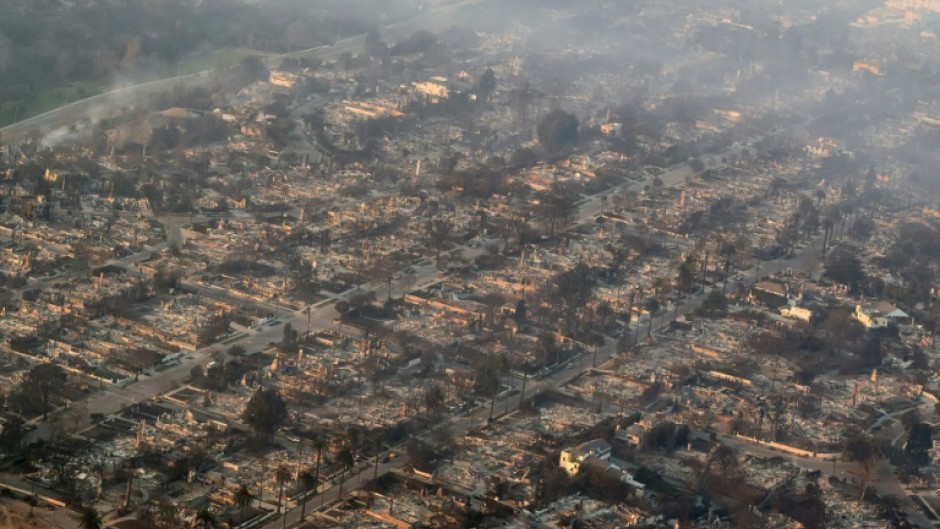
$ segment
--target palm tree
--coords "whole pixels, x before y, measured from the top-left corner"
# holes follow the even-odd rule
[[[499,365],[499,371],[503,372],[508,377],[511,383],[512,377],[513,358],[507,353],[503,352],[498,355]],[[508,414],[510,405],[511,397],[507,395],[505,402],[504,414]]]
[[[100,516],[96,510],[92,507],[86,507],[82,510],[80,522],[80,527],[83,529],[101,529],[103,526]]]
[[[824,255],[831,244],[835,234],[834,228],[840,221],[841,212],[838,206],[834,205],[827,207],[822,219],[822,225],[824,229],[823,246],[822,251]]]
[[[872,472],[880,454],[878,447],[872,438],[864,434],[860,434],[852,437],[846,440],[843,449],[843,458],[847,460],[856,462],[860,465],[864,473],[864,485],[862,488],[862,497],[863,499],[870,485]]]
[[[435,218],[427,225],[427,242],[435,252],[435,261],[439,266],[440,260],[440,255],[449,245],[450,241],[453,236],[454,225],[449,219],[443,218]]]
[[[645,308],[648,314],[648,322],[647,337],[649,338],[651,335],[651,331],[653,323],[654,314],[662,310],[662,307],[658,300],[651,298],[645,302]],[[677,307],[678,305],[678,297],[677,299]],[[677,296],[679,291],[677,289]]]
[[[930,349],[933,349],[936,344],[936,338],[937,332],[940,327],[940,306],[934,305],[930,312],[929,317],[926,322],[926,327],[931,333]]]
[[[817,207],[821,206],[821,202],[826,198],[826,191],[824,187],[819,187],[814,191],[814,195],[817,203]]]
[[[437,384],[433,384],[425,390],[423,397],[425,407],[428,419],[430,419],[432,415],[437,413],[443,406],[445,398],[443,388]]]
[[[492,397],[489,416],[488,423],[492,423],[494,417],[495,405],[498,398],[500,386],[499,377],[498,372],[495,376],[496,380],[492,385]]]
[[[344,469],[348,469],[353,467],[355,463],[355,458],[351,449],[350,446],[347,445],[342,447],[337,454],[336,458],[336,462],[340,464]]]
[[[655,294],[654,295],[659,302],[661,306],[665,307],[666,303],[665,298],[672,286],[672,280],[663,276],[657,276],[654,280],[652,286]]]
[[[643,309],[642,305],[638,310],[637,315],[637,326],[636,331],[634,335],[634,345],[637,345],[641,330],[641,320]],[[644,298],[644,290],[642,286],[638,286],[637,291],[636,300],[642,301]]]
[[[318,492],[320,470],[322,459],[322,452],[326,445],[326,441],[322,437],[318,436],[313,439],[312,444],[317,454],[316,459],[314,479],[314,486],[315,492]],[[302,515],[306,513],[303,511]]]
[[[306,507],[308,492],[311,487],[316,488],[316,482],[313,475],[308,471],[304,471],[300,473],[299,478],[303,486],[303,494],[301,504],[301,520],[304,520],[306,515]]]
[[[550,364],[548,359],[549,355],[555,353],[556,346],[555,337],[552,333],[546,331],[541,333],[538,337],[537,346],[542,354],[542,360],[543,368],[547,368]]]
[[[234,494],[234,501],[240,510],[240,522],[244,522],[247,509],[250,507],[253,496],[246,485],[241,484]]]
[[[732,258],[736,255],[737,251],[735,245],[731,242],[723,240],[719,242],[718,253],[725,258],[723,279],[721,291],[724,295],[729,278],[729,274]]]
[[[346,472],[354,466],[355,462],[352,452],[348,446],[343,447],[337,455],[336,462],[342,466],[340,477],[339,492],[339,499],[342,500],[343,496],[343,488],[345,480]]]
[[[206,508],[204,508],[195,515],[195,526],[204,529],[217,528],[217,518]]]
[[[682,294],[690,294],[695,282],[697,275],[696,273],[697,261],[695,254],[689,254],[678,267],[677,289],[678,291],[677,299]]]
[[[290,471],[284,466],[277,467],[275,474],[275,480],[279,487],[277,507],[277,511],[280,512],[282,503],[284,487],[286,483],[290,481],[291,477]]]

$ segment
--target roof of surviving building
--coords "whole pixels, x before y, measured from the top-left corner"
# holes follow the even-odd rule
[[[904,314],[899,308],[886,301],[879,301],[861,305],[862,310],[868,314],[877,315],[888,315],[895,313]]]
[[[602,439],[597,439],[595,440],[589,441],[576,446],[571,449],[574,452],[580,453],[584,456],[593,455],[599,453],[611,451],[611,445],[606,441]]]
[[[775,295],[784,296],[784,298],[787,294],[786,287],[781,284],[773,282],[759,282],[754,285],[755,289],[770,293]]]

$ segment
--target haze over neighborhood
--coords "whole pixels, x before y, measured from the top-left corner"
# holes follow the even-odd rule
[[[419,529],[935,528],[940,526],[937,329],[940,324],[940,61],[940,1],[538,0],[0,0],[0,527],[159,529]]]

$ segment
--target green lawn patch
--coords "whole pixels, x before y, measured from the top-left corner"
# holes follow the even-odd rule
[[[102,92],[104,87],[99,83],[94,81],[83,81],[72,83],[64,87],[55,88],[42,91],[37,94],[30,100],[16,100],[4,101],[0,106],[0,126],[6,126],[43,113],[73,102],[93,96]]]

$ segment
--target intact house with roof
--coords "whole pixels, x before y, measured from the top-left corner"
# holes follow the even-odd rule
[[[641,496],[645,485],[635,480],[627,470],[610,461],[611,451],[611,445],[603,439],[596,439],[561,451],[559,466],[567,472],[569,476],[575,477],[583,468],[591,468],[609,475],[631,486]]]
[[[755,284],[752,289],[750,295],[751,302],[758,302],[775,309],[786,305],[788,300],[788,290],[786,285],[774,282],[767,281],[763,281]]]
[[[892,304],[885,301],[878,301],[878,302],[856,305],[852,316],[858,321],[867,329],[880,329],[888,327],[892,323],[897,323],[910,319],[909,315]]]
[[[608,461],[611,454],[611,445],[604,440],[599,439],[583,443],[574,447],[568,448],[561,452],[560,461],[559,465],[563,469],[571,476],[577,475],[583,463],[590,458],[598,459],[604,461]]]

